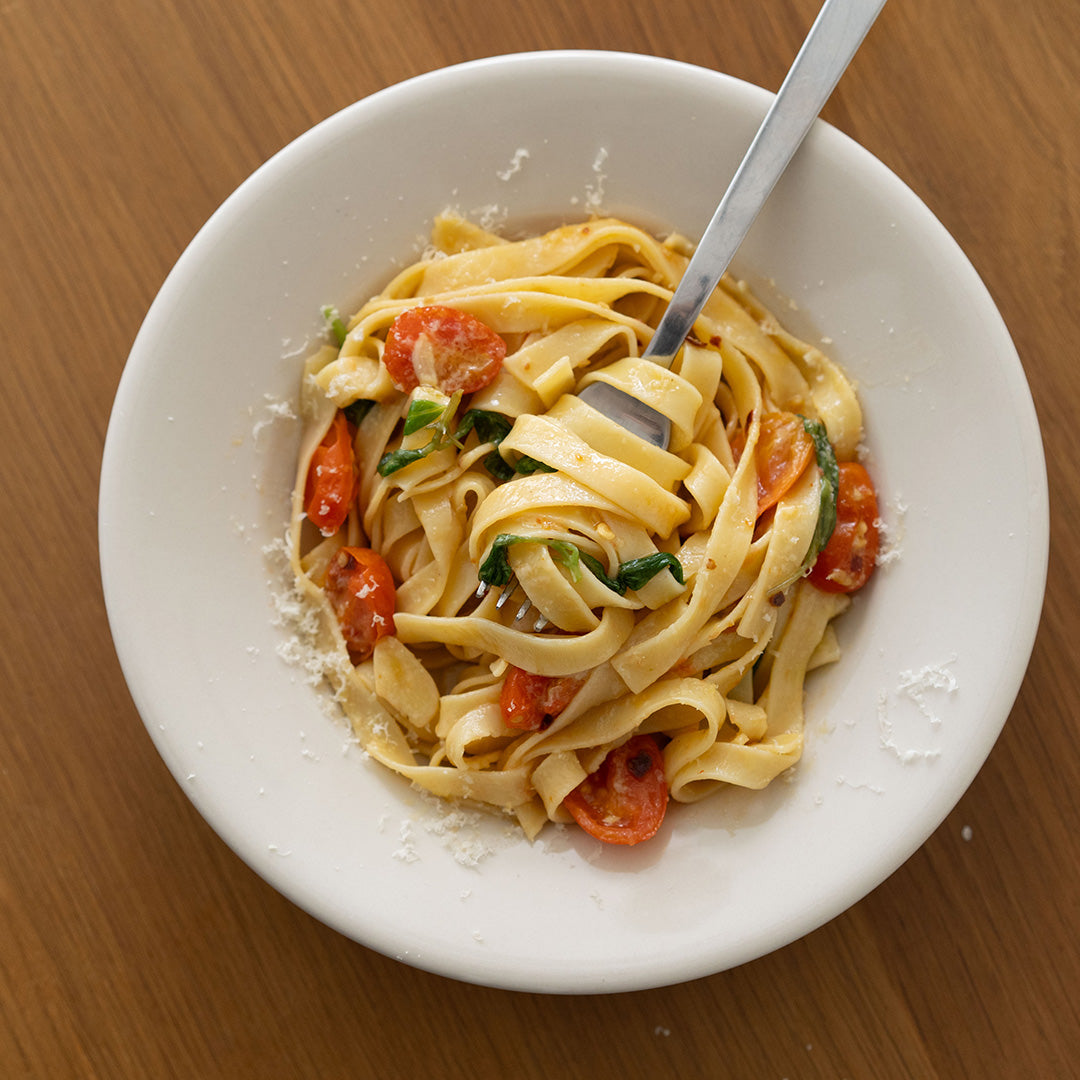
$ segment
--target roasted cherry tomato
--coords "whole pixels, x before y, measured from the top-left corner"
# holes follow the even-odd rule
[[[328,431],[312,456],[305,488],[305,504],[307,516],[325,536],[334,535],[346,519],[356,491],[356,473],[353,450],[353,431],[344,413],[338,410]]]
[[[776,503],[792,487],[815,456],[814,444],[800,417],[790,412],[782,411],[764,414],[761,418],[759,435],[755,453],[758,489],[758,515],[762,514]]]
[[[865,468],[857,462],[841,462],[839,466],[839,483],[837,497],[837,521],[831,537],[819,555],[808,577],[809,581],[824,591],[851,593],[864,586],[873,572],[879,548],[878,505],[874,486]]]
[[[450,395],[456,392],[471,393],[488,385],[498,373],[506,354],[506,344],[496,332],[472,315],[450,307],[434,305],[408,309],[398,316],[388,332],[382,360],[394,384],[402,392],[408,392],[422,384],[436,386],[444,393]]]
[[[536,731],[545,727],[564,710],[585,681],[583,676],[548,677],[530,673],[512,666],[508,670],[500,695],[500,704],[505,722],[509,727],[524,731]]]
[[[778,411],[761,415],[759,435],[755,451],[755,466],[757,474],[758,512],[759,516],[774,505],[792,487],[815,456],[814,444],[800,417],[790,412]],[[741,429],[734,435],[731,446],[737,463],[741,457],[745,443],[745,431]]]
[[[599,768],[564,798],[563,804],[581,828],[598,839],[608,843],[630,845],[649,839],[658,831],[664,817],[668,800],[668,790],[662,754],[653,735],[638,735],[609,753]]]
[[[325,592],[339,622],[350,656],[355,664],[370,657],[378,638],[394,634],[394,613],[396,604],[395,585],[391,571],[381,555],[368,548],[344,547],[333,557],[327,572]]]

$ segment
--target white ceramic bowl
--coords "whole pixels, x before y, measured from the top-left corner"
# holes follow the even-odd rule
[[[516,224],[581,218],[593,207],[652,227],[699,235],[770,101],[765,91],[710,71],[638,55],[565,51],[498,57],[425,75],[357,102],[288,145],[234,193],[188,247],[153,303],[124,370],[108,432],[100,494],[101,565],[109,615],[124,673],[149,733],[179,783],[222,838],[267,881],[315,916],[367,946],[434,972],[501,987],[562,993],[625,990],[688,980],[755,958],[808,932],[864,896],[916,850],[952,808],[988,754],[1011,708],[1030,654],[1043,597],[1048,543],[1047,491],[1040,436],[1027,385],[1009,335],[980,280],[950,236],[904,184],[845,135],[819,121],[747,239],[734,268],[776,300],[789,327],[827,346],[860,384],[872,461],[896,555],[841,623],[843,661],[811,679],[807,700],[809,752],[790,776],[761,793],[736,792],[670,813],[662,837],[637,849],[605,849],[579,832],[550,829],[532,846],[492,820],[466,821],[455,834],[429,803],[346,744],[345,730],[298,670],[277,654],[287,635],[273,620],[274,567],[263,548],[283,534],[298,426],[281,416],[295,397],[303,348],[321,332],[320,306],[330,301],[350,311],[421,248],[432,216],[449,205]]]

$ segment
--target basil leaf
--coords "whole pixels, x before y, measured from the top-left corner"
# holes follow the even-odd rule
[[[683,572],[680,562],[675,556],[667,552],[658,552],[652,555],[638,558],[622,563],[618,571],[617,580],[624,584],[626,589],[636,590],[642,587],[665,568],[670,570],[676,581],[681,585],[685,584]]]
[[[516,463],[514,467],[516,472],[525,475],[529,475],[539,472],[553,472],[558,471],[553,467],[548,465],[534,458],[526,456],[522,456]]]
[[[497,447],[510,431],[512,427],[512,421],[503,414],[489,410],[471,409],[465,413],[454,434],[454,439],[460,443],[474,428],[481,443],[491,442]],[[493,477],[501,481],[507,481],[514,476],[514,468],[505,461],[496,448],[484,460],[484,466]]]
[[[464,414],[453,437],[460,443],[474,428],[481,443],[490,442],[497,447],[510,432],[514,422],[503,414],[491,410],[471,409]],[[555,472],[554,468],[531,457],[523,456],[512,467],[499,455],[494,453],[484,460],[485,467],[497,480],[509,480],[516,473],[528,475],[538,472]]]
[[[416,399],[410,405],[403,429],[404,436],[429,426],[433,427],[431,438],[423,447],[408,449],[403,448],[384,454],[377,467],[379,474],[385,477],[454,441],[448,430],[448,426],[456,411],[462,395],[460,390],[454,393],[445,405],[423,399]]]
[[[829,441],[825,427],[821,422],[801,417],[805,429],[813,440],[818,464],[822,474],[820,507],[816,528],[803,563],[805,569],[812,567],[818,555],[828,542],[835,527],[837,515],[837,498],[839,482],[839,472],[834,450]]]
[[[461,442],[475,427],[480,443],[491,442],[497,445],[508,435],[512,427],[512,421],[507,416],[490,410],[470,409],[464,415],[455,433],[455,438]]]
[[[327,305],[322,308],[322,315],[326,320],[339,348],[344,344],[347,336],[347,329],[337,309],[331,305]]]
[[[461,443],[450,431],[450,424],[455,416],[463,395],[462,390],[456,390],[449,399],[435,423],[435,434],[433,438],[437,440],[440,447],[452,442],[461,450]]]
[[[380,476],[385,477],[426,456],[436,449],[436,442],[433,440],[423,447],[414,449],[400,449],[385,453],[378,463],[377,470]]]
[[[506,548],[512,543],[526,541],[528,538],[511,534],[498,534],[493,542],[488,555],[479,567],[478,574],[480,581],[492,586],[499,587],[506,585],[512,576],[512,570],[509,564]]]
[[[581,553],[577,546],[567,541],[545,540],[544,543],[548,546],[556,560],[569,572],[572,581],[577,582],[581,578],[580,563]]]
[[[359,399],[344,407],[342,411],[345,413],[347,419],[357,427],[376,403],[375,401],[366,399]]]
[[[580,552],[579,556],[581,561],[598,580],[608,588],[620,595],[625,594],[628,586],[617,578],[612,578],[608,576],[600,560],[585,552]]]
[[[567,569],[573,581],[580,581],[580,553],[576,545],[566,541],[512,534],[498,534],[494,540],[488,555],[479,567],[478,576],[481,581],[496,587],[506,586],[513,574],[506,550],[513,543],[540,543],[548,546],[556,560]]]
[[[423,399],[415,399],[410,405],[404,422],[403,435],[408,435],[432,424],[441,417],[445,409],[445,403]]]
[[[483,463],[488,472],[497,480],[506,481],[512,479],[515,474],[514,468],[505,461],[497,449],[485,457]]]
[[[579,581],[583,564],[604,586],[623,596],[628,590],[640,588],[663,569],[669,569],[679,584],[685,584],[681,565],[675,555],[663,552],[622,563],[614,579],[607,574],[600,560],[567,541],[500,533],[493,542],[490,552],[479,568],[478,575],[481,581],[500,587],[506,585],[512,575],[506,549],[512,544],[525,542],[542,543],[548,546],[553,556],[568,572],[573,582]]]
[[[679,584],[685,584],[682,566],[674,555],[664,552],[627,561],[621,564],[615,577],[608,576],[599,560],[584,552],[580,552],[581,561],[605,586],[622,596],[629,590],[636,590],[642,587],[657,574],[668,568]]]

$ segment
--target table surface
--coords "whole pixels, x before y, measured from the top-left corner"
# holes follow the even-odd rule
[[[997,301],[1022,357],[1044,433],[1053,511],[1049,588],[1029,671],[1000,740],[959,805],[921,849],[873,893],[810,936],[743,967],[675,987],[602,997],[525,995],[458,983],[405,966],[341,937],[293,906],[249,870],[203,822],[158,757],[132,704],[110,641],[98,573],[96,519],[100,459],[112,398],[134,335],[166,273],[203,221],[247,174],[311,124],[377,89],[438,66],[498,53],[555,48],[606,48],[672,56],[776,89],[816,10],[816,0],[633,3],[536,0],[520,5],[442,0],[186,0],[114,0],[110,3],[8,0],[0,6],[0,293],[7,346],[0,371],[0,413],[10,452],[1,458],[0,606],[3,688],[0,721],[0,1072],[11,1077],[544,1077],[649,1076],[770,1078],[1079,1076],[1080,778],[1076,748],[1078,573],[1068,562],[1080,553],[1076,278],[1080,273],[1080,6],[1073,0],[982,0],[977,5],[914,0],[889,4],[823,114],[906,180],[959,241]]]

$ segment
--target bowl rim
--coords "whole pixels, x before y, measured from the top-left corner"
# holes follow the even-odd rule
[[[119,383],[105,441],[99,496],[99,551],[106,606],[121,667],[146,728],[179,784],[182,778],[171,746],[149,720],[157,709],[130,637],[135,613],[123,593],[122,564],[129,556],[115,530],[114,511],[123,494],[125,426],[134,411],[151,358],[147,345],[166,330],[169,303],[191,269],[210,254],[221,230],[229,228],[233,213],[282,171],[323,143],[347,133],[371,111],[423,98],[431,88],[464,79],[496,77],[523,66],[589,66],[627,73],[663,72],[667,76],[712,82],[764,110],[772,96],[771,92],[727,74],[680,61],[640,53],[585,49],[503,53],[428,71],[359,99],[311,127],[264,162],[223,201],[180,255],[158,292],[135,339]],[[909,841],[863,869],[846,891],[856,895],[834,909],[808,909],[775,933],[769,949],[755,941],[727,950],[722,965],[707,956],[683,956],[647,974],[637,970],[598,973],[590,980],[573,970],[566,979],[551,969],[509,974],[495,965],[463,964],[457,950],[402,957],[400,945],[374,934],[360,935],[321,899],[253,854],[240,826],[226,820],[202,791],[181,787],[218,834],[268,882],[314,916],[372,948],[445,976],[511,989],[556,992],[606,992],[669,984],[735,966],[795,940],[836,916],[875,887],[905,861],[938,826],[987,758],[1016,699],[1041,617],[1049,553],[1049,511],[1042,437],[1024,447],[1042,478],[1041,489],[1033,491],[1026,513],[1031,536],[1025,593],[1030,600],[1012,630],[1016,648],[1001,681],[1007,697],[998,722],[984,722],[978,748],[969,756],[967,769],[955,776],[946,800],[948,808],[908,836]],[[973,289],[995,334],[1006,340],[1016,363],[1012,386],[1039,434],[1031,394],[1008,330],[977,272],[944,227],[916,194],[877,158],[825,120],[816,121],[842,153],[856,155],[896,197],[914,201],[940,235],[943,247],[953,246],[958,268],[969,275],[968,288]]]

